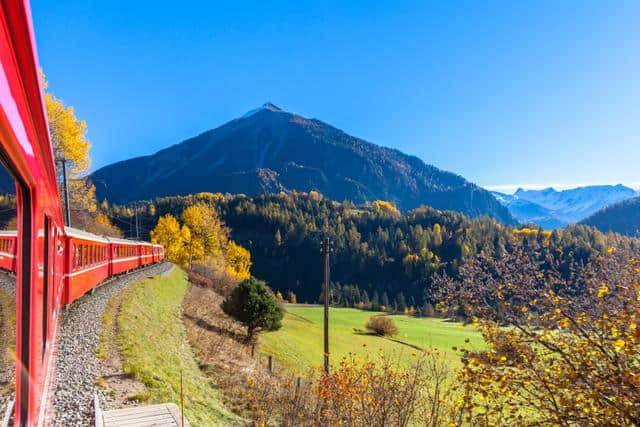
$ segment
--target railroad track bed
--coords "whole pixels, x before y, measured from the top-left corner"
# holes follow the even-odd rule
[[[63,315],[59,340],[54,406],[56,414],[55,426],[94,426],[95,394],[99,395],[101,400],[108,400],[109,396],[103,396],[96,383],[103,369],[101,361],[96,357],[102,326],[102,315],[110,299],[129,285],[147,277],[163,273],[172,267],[170,263],[164,263],[146,268],[116,279],[97,288],[92,295],[87,295],[71,305]]]

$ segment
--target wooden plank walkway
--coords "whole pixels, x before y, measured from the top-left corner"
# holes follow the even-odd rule
[[[114,410],[104,411],[96,410],[96,427],[123,427],[146,426],[155,426],[189,427],[189,424],[185,417],[183,426],[181,413],[178,407],[173,403],[161,404]]]

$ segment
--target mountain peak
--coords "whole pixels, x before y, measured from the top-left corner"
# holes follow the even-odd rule
[[[246,118],[251,116],[261,111],[267,110],[273,112],[284,112],[284,111],[272,103],[270,102],[266,102],[260,107],[253,109],[249,111],[240,118]]]
[[[284,111],[272,103],[270,102],[266,102],[266,103],[262,105],[262,109],[264,109],[276,112],[280,112]]]

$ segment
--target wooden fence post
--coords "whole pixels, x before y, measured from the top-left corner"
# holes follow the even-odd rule
[[[270,373],[274,372],[273,371],[273,364],[272,357],[270,354],[268,357],[268,368]]]

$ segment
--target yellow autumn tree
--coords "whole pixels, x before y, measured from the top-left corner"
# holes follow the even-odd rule
[[[176,218],[169,214],[159,218],[157,225],[151,232],[151,239],[153,243],[161,244],[164,248],[166,258],[172,262],[186,267],[188,264],[188,253],[185,241],[190,241],[191,235],[188,227],[184,226],[182,228]]]
[[[109,221],[104,218],[98,224],[96,215],[98,206],[95,195],[95,186],[86,180],[85,176],[90,166],[90,159],[89,155],[90,143],[87,137],[87,127],[86,122],[76,117],[73,107],[67,106],[50,92],[45,92],[45,103],[58,181],[62,183],[63,177],[62,161],[66,161],[69,193],[69,201],[73,226],[98,233],[118,236],[122,233]],[[47,90],[48,84],[43,73],[41,73],[43,87]],[[65,196],[61,192],[61,199]]]
[[[376,211],[390,215],[395,216],[400,215],[400,212],[393,202],[386,201],[380,200],[376,200],[372,204]]]
[[[48,120],[51,140],[52,142],[55,160],[60,163],[63,159],[67,161],[68,171],[72,177],[77,177],[89,170],[90,163],[89,153],[90,143],[86,137],[87,129],[86,121],[77,120],[73,107],[64,105],[64,103],[49,92],[45,92],[45,104]],[[45,90],[49,87],[43,73],[42,75],[43,86]],[[59,168],[57,173],[62,174]]]
[[[192,268],[194,260],[201,260],[204,258],[205,250],[203,243],[198,237],[196,237],[189,227],[186,224],[181,227],[181,237],[183,244],[183,249],[179,252],[177,262],[184,267]]]
[[[220,219],[215,211],[209,206],[205,204],[197,204],[189,207],[184,210],[182,216],[183,223],[188,226],[191,232],[191,237],[190,244],[198,250],[192,252],[192,261],[196,261],[201,259],[205,256],[222,257],[226,244],[229,238],[229,232]]]
[[[236,243],[229,238],[229,230],[219,218],[214,209],[205,204],[195,204],[185,209],[181,216],[183,224],[170,214],[160,218],[156,226],[151,232],[152,241],[164,245],[167,259],[186,268],[193,269],[195,265],[206,270],[212,269],[220,273],[224,273],[231,282],[236,283],[248,279],[250,275],[251,259],[249,251]]]
[[[227,245],[226,252],[226,268],[227,272],[239,281],[244,281],[250,277],[251,260],[249,251],[243,247],[230,240]]]
[[[479,257],[463,267],[459,283],[446,277],[439,285],[449,309],[464,311],[480,331],[486,346],[482,348],[461,348],[462,367],[458,375],[465,424],[495,425],[581,426],[585,425],[628,426],[638,425],[640,418],[640,321],[640,263],[626,254],[616,257],[612,254],[590,260],[587,277],[576,287],[553,273],[530,275],[532,260],[510,254],[496,260],[489,256]]]

